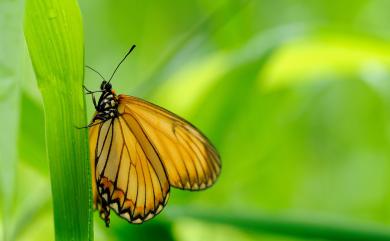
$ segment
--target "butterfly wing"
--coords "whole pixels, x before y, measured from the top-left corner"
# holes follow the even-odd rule
[[[200,190],[209,187],[215,182],[221,171],[221,164],[219,155],[209,140],[196,128],[187,121],[172,113],[158,106],[141,99],[135,97],[123,95],[119,95],[119,106],[118,110],[122,118],[126,120],[131,126],[134,125],[141,129],[141,132],[136,133],[136,137],[144,139],[146,138],[146,142],[153,147],[163,164],[167,173],[170,184],[177,188],[189,190]]]
[[[118,215],[132,223],[141,223],[153,217],[161,211],[168,200],[170,188],[166,173],[157,151],[154,148],[151,143],[147,141],[147,136],[142,132],[142,128],[129,118],[117,117],[93,126],[90,129],[90,156],[92,161],[94,197],[95,205],[98,204],[101,208],[100,213],[108,227],[110,208],[114,210]]]

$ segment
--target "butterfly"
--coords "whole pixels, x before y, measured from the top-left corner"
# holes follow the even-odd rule
[[[107,82],[99,72],[87,66],[101,76],[103,80],[98,91],[90,91],[84,86],[87,94],[91,94],[93,103],[96,111],[91,122],[88,126],[89,130],[90,157],[91,165],[93,196],[95,209],[99,209],[100,216],[108,228],[110,221],[110,210],[114,211],[117,215],[131,223],[141,223],[154,217],[161,212],[168,201],[171,187],[193,191],[206,189],[214,184],[221,171],[221,161],[218,152],[205,135],[190,123],[173,113],[163,108],[139,98],[121,94],[117,95],[112,88],[110,81],[121,64],[136,46],[134,44],[117,66]],[[100,93],[100,97],[96,100],[94,93]]]

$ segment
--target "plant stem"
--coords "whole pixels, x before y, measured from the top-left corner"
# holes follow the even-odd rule
[[[93,240],[90,167],[88,154],[87,129],[78,130],[76,126],[86,126],[85,101],[82,90],[84,74],[84,48],[82,22],[79,8],[75,0],[27,0],[25,16],[25,34],[29,51],[37,78],[39,87],[43,98],[45,113],[46,138],[49,161],[53,202],[56,240]]]

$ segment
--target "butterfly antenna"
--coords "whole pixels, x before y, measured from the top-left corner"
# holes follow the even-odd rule
[[[136,46],[137,45],[133,45],[130,49],[126,54],[124,57],[119,63],[113,72],[108,82],[109,84],[111,80],[119,67],[124,61],[127,57],[133,50]]]
[[[101,74],[96,70],[93,68],[89,66],[84,66],[87,68],[88,68],[96,73],[104,80],[106,79],[101,75],[103,74]]]

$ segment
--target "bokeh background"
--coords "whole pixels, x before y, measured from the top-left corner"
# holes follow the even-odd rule
[[[239,225],[225,224],[187,216],[185,210],[198,210],[212,216],[222,214],[234,217],[279,217],[310,222],[352,226],[358,224],[367,227],[390,227],[390,13],[390,0],[376,0],[307,1],[301,0],[255,0],[135,1],[79,0],[84,21],[85,41],[85,62],[107,77],[132,44],[138,45],[114,77],[113,84],[117,92],[138,96],[163,106],[189,120],[207,134],[221,153],[223,165],[222,175],[214,187],[203,192],[186,192],[173,189],[169,203],[161,215],[142,225],[131,225],[115,217],[109,230],[95,214],[95,240],[172,240],[183,241],[218,240],[263,240],[270,241],[319,240],[278,233],[277,228],[272,232],[249,231]],[[1,203],[12,200],[10,208],[2,205],[0,234],[10,240],[54,240],[49,176],[45,145],[43,107],[23,37],[23,2],[19,0],[0,0],[0,51],[1,179]],[[85,83],[90,89],[97,89],[101,83],[96,73],[86,70]],[[88,99],[89,116],[92,116],[92,102]]]

